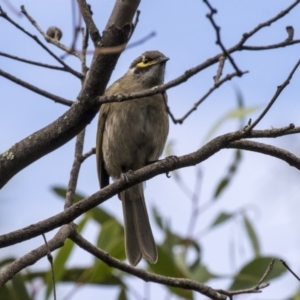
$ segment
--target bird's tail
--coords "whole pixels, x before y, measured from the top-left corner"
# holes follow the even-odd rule
[[[157,251],[150,225],[146,206],[144,196],[142,182],[120,193],[120,197],[122,201],[123,209],[124,220],[125,236],[125,241],[126,251],[127,257],[130,263],[135,266],[141,259],[143,257],[151,263],[157,263]]]

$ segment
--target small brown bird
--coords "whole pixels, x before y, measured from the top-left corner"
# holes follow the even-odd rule
[[[98,127],[96,149],[98,175],[101,189],[109,184],[109,176],[117,179],[130,170],[135,171],[158,159],[164,148],[169,129],[168,115],[166,109],[166,93],[164,93],[127,101],[105,104],[101,105]],[[131,265],[137,265],[142,257],[152,263],[157,263],[157,251],[150,225],[145,202],[142,182],[120,193],[119,197],[122,202],[124,219],[126,255]],[[168,58],[158,51],[148,51],[133,61],[127,73],[115,82],[106,90],[105,95],[126,94],[146,90],[164,83],[165,65]]]

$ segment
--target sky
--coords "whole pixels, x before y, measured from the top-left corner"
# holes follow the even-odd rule
[[[203,247],[203,260],[213,273],[231,275],[253,257],[247,239],[243,236],[241,222],[237,219],[205,235],[200,235],[220,212],[232,212],[245,208],[258,233],[263,255],[281,256],[299,275],[300,269],[299,247],[300,173],[283,162],[261,154],[243,152],[243,160],[235,178],[218,202],[198,219],[195,230]],[[159,50],[171,59],[167,62],[166,81],[174,79],[190,68],[221,52],[215,42],[216,38],[215,32],[206,16],[208,10],[203,1],[189,0],[141,1],[140,8],[141,12],[140,19],[131,41],[138,41],[152,32],[156,33],[155,37],[123,53],[111,78],[111,83],[124,74],[133,60],[146,50]],[[250,72],[239,78],[235,78],[218,89],[181,125],[171,124],[168,140],[173,142],[173,153],[178,156],[193,152],[205,143],[207,134],[217,121],[236,108],[236,90],[240,91],[246,107],[258,107],[249,117],[255,119],[275,93],[277,86],[281,84],[299,59],[299,45],[266,51],[244,51],[233,54],[233,58],[241,70]],[[0,192],[0,235],[40,221],[62,211],[64,203],[51,192],[51,186],[67,186],[73,159],[75,138],[64,146],[42,158],[17,174]],[[1,98],[0,103],[0,152],[3,152],[15,143],[57,119],[68,109],[0,77]],[[245,32],[276,15],[294,1],[273,0],[271,6],[270,1],[246,0],[215,1],[210,1],[218,11],[215,20],[221,28],[222,41],[227,48],[236,44]],[[176,184],[174,178],[168,179],[163,174],[148,181],[145,193],[148,207],[155,206],[170,223],[173,230],[181,235],[186,233],[192,205]],[[66,73],[48,70],[20,63],[0,56],[0,69],[52,93],[74,101],[80,90],[80,83],[78,79]],[[62,43],[68,45],[73,41],[71,1],[47,0],[42,1],[12,0],[11,4],[17,8],[23,4],[45,32],[49,26],[57,26],[63,30]],[[298,69],[290,83],[256,129],[267,129],[286,126],[291,123],[299,126],[300,96],[299,84],[300,74]],[[169,106],[176,117],[181,117],[212,85],[217,68],[215,64],[183,84],[168,91]],[[54,64],[54,60],[35,43],[4,20],[0,19],[1,42],[0,51],[38,61]],[[200,202],[204,203],[210,200],[217,184],[226,173],[234,153],[232,150],[223,150],[199,166],[203,177],[200,193]],[[283,41],[287,38],[286,26],[293,25],[296,40],[299,36],[300,27],[299,20],[300,7],[298,5],[292,12],[271,26],[265,28],[248,41],[246,45],[266,45]],[[286,274],[258,295],[242,296],[237,299],[285,299],[297,289],[297,282],[290,274]],[[94,156],[83,164],[78,183],[78,191],[86,195],[91,195],[99,189]],[[102,32],[115,1],[95,1],[90,1],[97,26]],[[0,260],[10,255],[21,256],[44,242],[39,237],[0,251]],[[264,141],[288,150],[299,156],[300,152],[300,137],[296,135]],[[140,295],[151,289],[151,299],[166,299],[165,289],[155,284],[146,285],[139,280],[132,283]],[[10,16],[30,32],[39,35],[24,16],[19,16],[6,5],[7,1],[1,0],[0,4]],[[95,144],[97,117],[87,127],[84,151],[89,151]],[[115,197],[102,206],[122,221],[121,203]],[[190,188],[194,186],[196,167],[180,170],[181,176]],[[228,120],[212,136],[236,130],[240,124],[237,120]],[[89,299],[99,299],[96,291],[90,288],[79,289],[72,299],[77,300],[89,293]],[[83,264],[91,261],[78,250],[70,262],[75,265],[79,258]],[[66,62],[79,71],[81,63],[72,57],[67,57]],[[216,288],[227,288],[228,280],[208,282]],[[93,240],[96,228],[91,225],[84,233],[86,238]],[[156,240],[161,241],[161,234],[150,217]],[[49,267],[45,258],[36,264],[36,268]],[[233,71],[231,65],[226,61],[223,75]],[[67,286],[59,289],[60,295],[65,295],[71,289]],[[234,261],[230,258],[230,247],[233,243],[235,252]],[[114,299],[116,290],[105,291],[109,298]],[[63,52],[51,45],[47,45],[60,56]],[[54,231],[47,234],[48,240],[54,235]],[[198,295],[194,299],[205,299]],[[140,299],[131,294],[132,299]]]

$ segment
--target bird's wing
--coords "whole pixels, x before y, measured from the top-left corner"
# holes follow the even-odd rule
[[[97,165],[98,177],[101,189],[102,188],[103,188],[108,185],[109,185],[109,176],[104,166],[103,153],[102,147],[104,128],[105,130],[105,124],[109,107],[109,105],[102,105],[101,109],[100,110],[100,114],[98,124],[97,136],[96,143],[97,143],[96,152]]]

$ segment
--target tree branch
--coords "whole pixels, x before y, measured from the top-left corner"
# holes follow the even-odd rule
[[[87,4],[85,0],[77,0],[81,13],[82,16],[89,32],[92,40],[95,46],[95,47],[99,46],[101,41],[101,37],[98,29],[93,20],[91,10],[89,6]]]
[[[120,270],[133,275],[147,282],[153,282],[174,287],[186,289],[195,291],[207,296],[211,299],[218,300],[224,300],[227,298],[208,286],[189,279],[179,278],[175,278],[154,274],[135,267],[130,266],[112,257],[108,254],[90,243],[79,234],[77,232],[73,232],[70,238],[80,247],[99,259],[111,267],[116,268]]]
[[[48,241],[48,245],[45,244],[32,251],[20,258],[16,260],[5,268],[0,273],[0,287],[4,285],[7,281],[11,279],[18,273],[25,268],[37,262],[41,258],[46,256],[49,249],[52,251],[59,248],[63,246],[66,239],[71,235],[72,231],[76,231],[75,226],[71,224],[71,225],[64,226],[56,233],[55,237]]]
[[[32,91],[36,93],[52,100],[56,102],[64,105],[71,106],[74,102],[50,93],[26,82],[4,71],[0,69],[0,76],[2,76],[11,81],[19,85]]]

